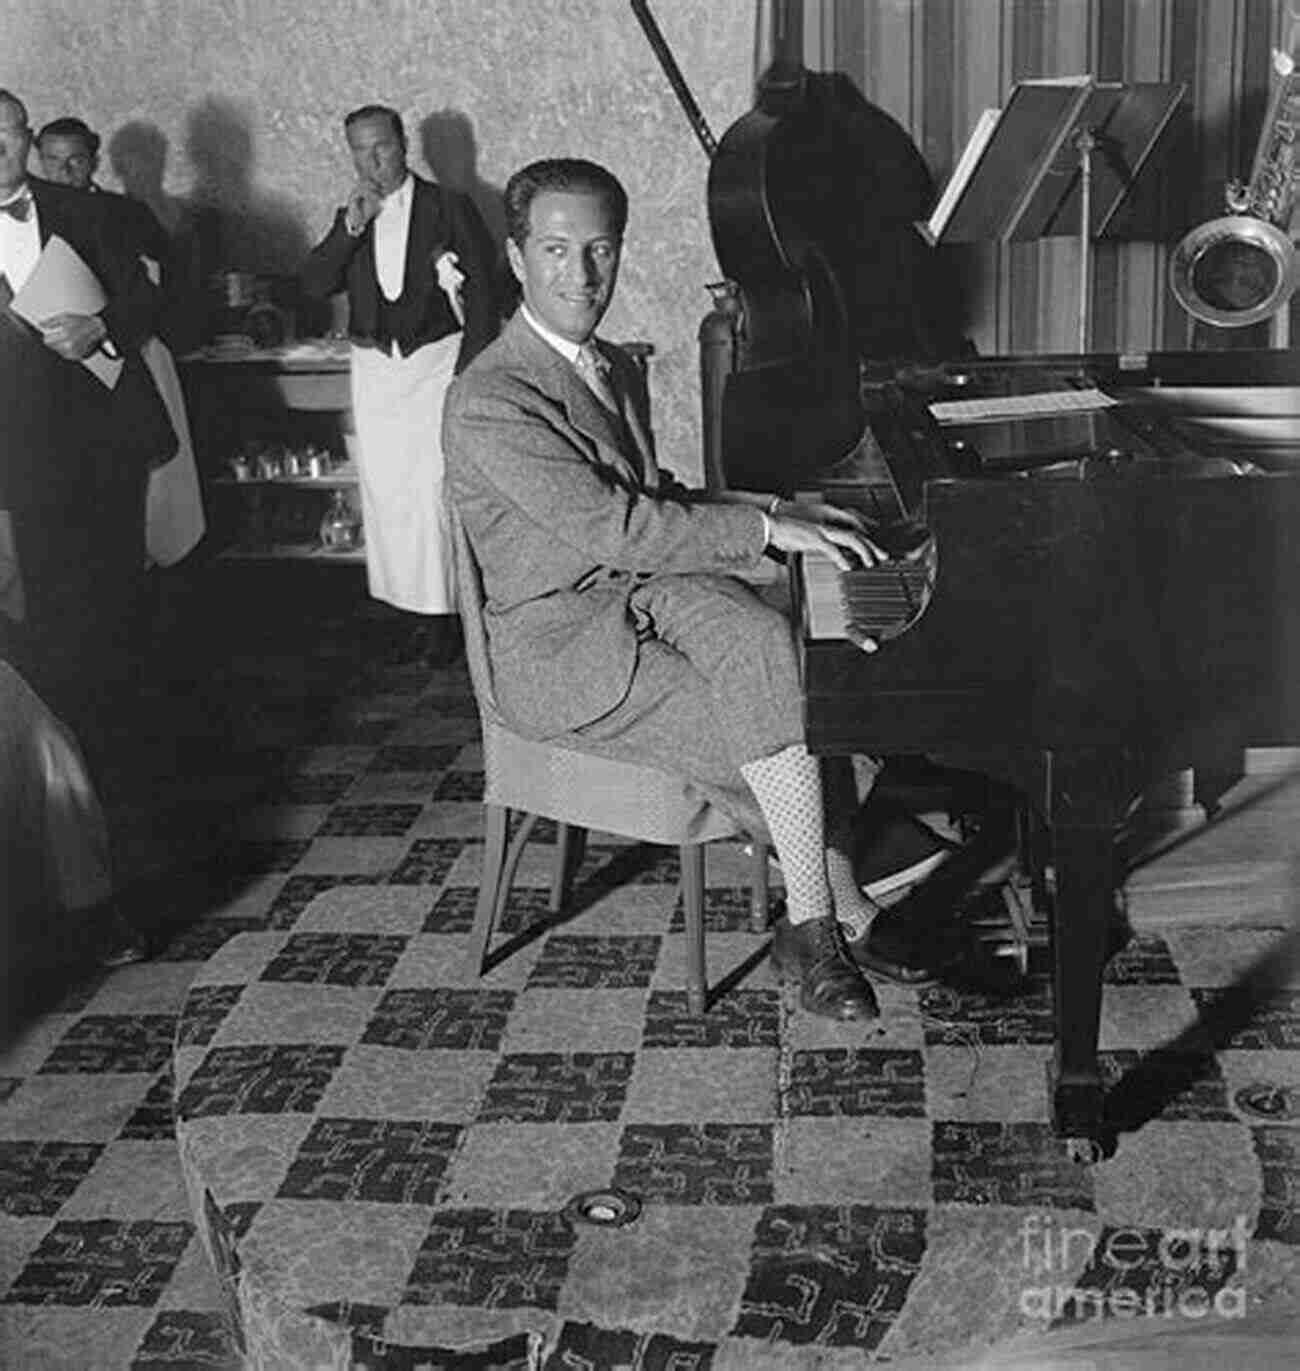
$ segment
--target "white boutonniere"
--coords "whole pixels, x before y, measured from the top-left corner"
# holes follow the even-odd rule
[[[456,253],[449,251],[444,251],[436,258],[435,267],[438,285],[445,295],[457,320],[463,328],[465,320],[462,292],[465,276],[459,269],[459,259]]]

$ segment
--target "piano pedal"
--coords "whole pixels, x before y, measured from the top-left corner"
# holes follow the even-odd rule
[[[1004,879],[995,884],[982,884],[964,903],[959,915],[970,953],[965,972],[978,989],[1010,995],[1022,989],[1033,968],[1031,930],[1025,896],[1014,879]]]

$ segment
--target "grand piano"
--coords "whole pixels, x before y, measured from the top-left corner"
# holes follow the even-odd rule
[[[851,454],[819,469],[779,468],[760,450],[728,473],[732,485],[818,493],[860,508],[897,531],[908,560],[881,569],[840,574],[821,558],[794,563],[792,577],[800,628],[807,739],[815,752],[923,753],[1007,780],[1023,794],[1044,835],[1042,897],[1054,976],[1056,1048],[1049,1079],[1055,1128],[1082,1160],[1102,1155],[1107,1129],[1097,1050],[1101,989],[1117,884],[1116,837],[1134,803],[1153,779],[1226,749],[1300,743],[1300,354],[1272,351],[1000,358],[864,371],[862,398],[869,429]],[[881,643],[873,654],[858,646],[865,636]]]
[[[816,752],[924,753],[1011,782],[1035,817],[1030,857],[1055,975],[1056,1050],[1049,1081],[1056,1129],[1084,1159],[1097,1156],[1108,1136],[1097,1054],[1101,988],[1119,876],[1115,840],[1134,803],[1156,777],[1243,746],[1300,743],[1300,352],[1244,351],[944,359],[964,345],[940,258],[921,245],[913,227],[933,202],[928,167],[904,130],[841,74],[807,71],[800,56],[798,5],[773,0],[767,38],[773,60],[758,83],[755,107],[715,140],[644,0],[630,3],[709,159],[709,219],[723,281],[700,331],[705,483],[795,496],[807,490],[864,509],[898,559],[893,565],[839,575],[822,558],[790,568],[800,629],[807,743]],[[1241,248],[1226,242],[1227,267]]]

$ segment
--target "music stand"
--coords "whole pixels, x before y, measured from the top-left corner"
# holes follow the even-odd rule
[[[1092,241],[1113,228],[1120,210],[1185,92],[1184,83],[1100,82],[1088,76],[1030,80],[1015,85],[1004,109],[975,132],[982,146],[964,152],[953,178],[921,233],[932,243],[986,241],[1004,243],[1056,236],[1078,236],[1080,261],[1078,352],[1087,352],[1090,326]]]

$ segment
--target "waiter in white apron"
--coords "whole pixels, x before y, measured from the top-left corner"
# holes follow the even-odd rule
[[[443,500],[442,406],[449,381],[496,335],[500,321],[492,241],[470,198],[415,175],[408,168],[405,132],[398,112],[382,105],[366,105],[346,115],[344,129],[358,179],[324,239],[311,252],[300,274],[304,293],[320,299],[347,290],[351,347],[351,382],[369,588],[371,595],[418,619],[393,656],[398,662],[424,658],[433,666],[453,659],[460,647],[451,546]]]

